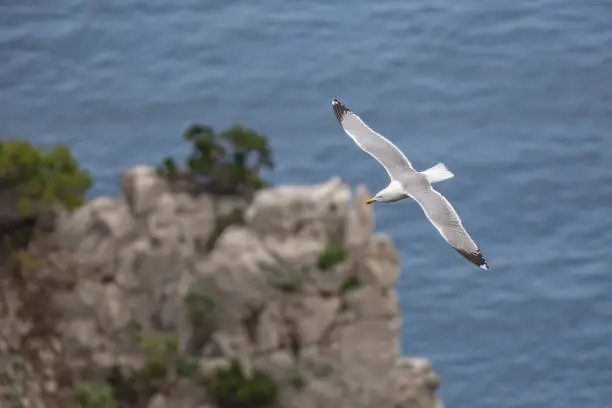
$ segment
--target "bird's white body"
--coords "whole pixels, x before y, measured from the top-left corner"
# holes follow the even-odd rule
[[[403,180],[391,180],[388,186],[378,192],[374,197],[375,201],[380,202],[395,202],[403,199],[410,198],[410,191],[421,187],[425,184],[431,184],[447,180],[455,176],[449,171],[443,163],[439,163],[434,166],[424,171],[407,175]]]
[[[412,198],[420,205],[428,219],[438,230],[444,239],[468,260],[483,269],[488,270],[489,266],[480,251],[463,226],[461,220],[448,200],[432,187],[432,184],[453,178],[454,174],[441,162],[424,171],[416,171],[411,163],[397,147],[387,139],[370,128],[358,116],[337,100],[333,99],[332,103],[335,115],[346,133],[352,138],[359,147],[379,162],[386,170],[390,178],[390,183],[365,203],[370,204],[376,202],[395,202],[408,198]]]

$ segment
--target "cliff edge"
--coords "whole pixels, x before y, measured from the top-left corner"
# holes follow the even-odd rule
[[[350,188],[336,178],[314,186],[283,186],[258,191],[251,203],[235,197],[191,193],[159,176],[152,167],[138,166],[123,174],[121,198],[96,198],[74,212],[58,214],[53,232],[44,240],[44,249],[34,248],[29,252],[44,251],[44,262],[33,255],[21,257],[19,275],[2,277],[0,317],[0,379],[7,407],[88,407],[199,408],[203,407],[240,408],[273,406],[303,408],[427,408],[442,407],[434,393],[440,382],[426,359],[400,357],[399,336],[402,323],[395,286],[399,271],[398,253],[388,236],[374,233],[374,215],[364,203],[369,193],[360,186],[352,197]]]

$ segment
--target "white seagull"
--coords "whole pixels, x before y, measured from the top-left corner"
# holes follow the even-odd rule
[[[442,162],[422,172],[416,171],[410,162],[400,150],[390,141],[367,126],[361,118],[336,99],[332,99],[332,104],[334,112],[343,129],[355,142],[359,147],[379,162],[386,170],[391,180],[388,186],[377,193],[374,197],[367,200],[365,204],[371,204],[375,202],[393,202],[408,198],[414,199],[420,206],[429,220],[451,246],[469,261],[483,269],[490,270],[489,266],[482,255],[478,247],[464,228],[461,220],[448,200],[432,187],[432,184],[453,178],[454,176]]]

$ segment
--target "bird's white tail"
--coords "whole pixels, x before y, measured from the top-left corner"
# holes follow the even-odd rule
[[[430,183],[434,183],[444,181],[453,178],[454,174],[442,163],[439,163],[426,170],[421,172],[421,173],[425,175]]]

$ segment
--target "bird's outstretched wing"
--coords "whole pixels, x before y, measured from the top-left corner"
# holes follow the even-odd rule
[[[405,156],[394,144],[384,137],[367,126],[361,118],[336,99],[332,99],[332,104],[334,112],[343,129],[355,142],[359,147],[378,161],[385,169],[392,180],[401,179],[407,172],[416,171],[410,162]]]
[[[449,201],[437,191],[430,186],[422,187],[410,191],[410,195],[416,200],[421,207],[430,221],[438,230],[444,239],[458,252],[471,262],[483,269],[490,270],[489,266],[482,255],[478,247],[467,232],[462,224],[461,220]]]

